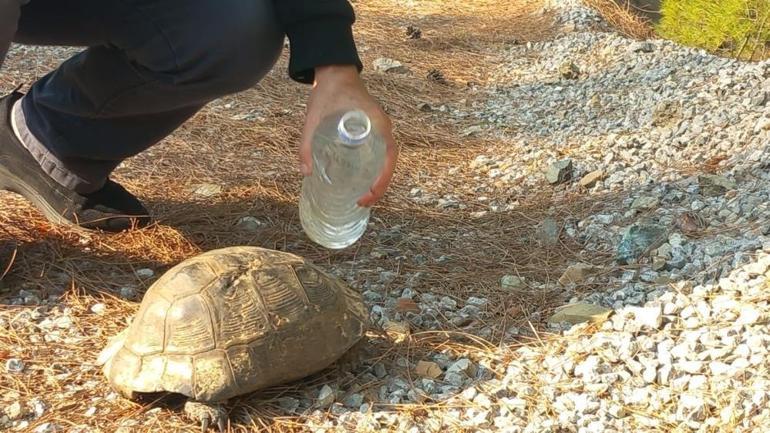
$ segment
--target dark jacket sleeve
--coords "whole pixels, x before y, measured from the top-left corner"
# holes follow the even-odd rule
[[[304,83],[312,83],[314,79],[314,67],[335,64],[354,65],[361,71],[363,66],[358,54],[351,27],[355,21],[355,13],[348,0],[275,0],[278,17],[290,41],[290,55],[289,74],[292,79]]]
[[[0,68],[2,65],[11,42],[15,35],[20,14],[20,10],[21,4],[28,2],[30,0],[0,0]]]

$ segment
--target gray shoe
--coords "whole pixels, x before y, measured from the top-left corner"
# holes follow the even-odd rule
[[[0,188],[20,194],[35,205],[45,216],[51,222],[62,225],[74,225],[82,228],[115,232],[148,225],[151,221],[148,212],[138,199],[117,183],[108,180],[102,189],[90,194],[79,194],[62,186],[48,176],[14,134],[11,125],[11,109],[16,101],[24,95],[18,92],[14,92],[0,99]]]

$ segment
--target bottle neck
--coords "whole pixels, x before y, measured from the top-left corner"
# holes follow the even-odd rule
[[[345,113],[339,121],[337,130],[341,142],[347,146],[356,147],[365,143],[369,137],[371,132],[371,123],[369,118],[363,111],[357,110],[353,110]]]

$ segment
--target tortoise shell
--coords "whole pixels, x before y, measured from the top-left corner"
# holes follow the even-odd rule
[[[208,252],[186,260],[173,267],[149,288],[132,323],[100,356],[106,376],[113,387],[128,398],[135,398],[137,393],[169,392],[182,394],[199,401],[220,401],[269,386],[298,379],[322,370],[337,360],[364,335],[368,316],[360,295],[340,280],[329,275],[316,266],[293,254],[255,247],[231,247]]]

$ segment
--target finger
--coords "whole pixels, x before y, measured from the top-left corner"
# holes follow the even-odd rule
[[[309,176],[312,172],[312,141],[315,130],[320,123],[320,119],[314,108],[314,99],[312,94],[308,101],[308,106],[305,124],[304,124],[299,148],[300,170],[304,176]]]
[[[210,425],[210,419],[208,415],[203,415],[201,418],[201,433],[207,433],[208,429]]]
[[[300,172],[305,176],[309,176],[312,172],[312,133],[307,129],[310,129],[306,123],[302,136],[299,149],[299,154]]]
[[[370,207],[384,196],[392,179],[398,157],[398,149],[391,129],[385,127],[382,131],[382,135],[386,145],[386,155],[382,170],[380,174],[371,187],[369,192],[363,195],[358,202],[359,206]]]

